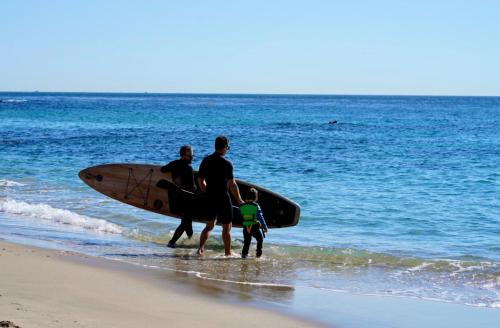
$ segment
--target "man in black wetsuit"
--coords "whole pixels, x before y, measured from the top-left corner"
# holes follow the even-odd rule
[[[180,149],[180,159],[172,161],[161,168],[161,172],[166,173],[164,172],[171,171],[173,182],[183,189],[191,192],[195,192],[195,186],[192,166],[191,165],[194,154],[192,147],[188,145],[183,145]],[[171,240],[168,242],[167,247],[174,248],[177,241],[185,231],[188,237],[191,238],[193,234],[192,223],[190,216],[185,204],[183,204],[184,212],[184,216],[180,224],[175,231]]]
[[[231,237],[230,232],[232,225],[233,214],[231,198],[228,191],[231,191],[239,205],[243,203],[240,193],[233,174],[233,167],[231,162],[224,158],[225,155],[229,149],[229,141],[227,137],[222,136],[218,136],[215,141],[215,152],[204,158],[200,166],[198,177],[198,184],[202,192],[206,192],[208,204],[207,213],[209,220],[201,234],[198,255],[202,255],[204,251],[204,247],[211,231],[214,227],[217,221],[222,224],[222,236],[226,256],[231,255]]]

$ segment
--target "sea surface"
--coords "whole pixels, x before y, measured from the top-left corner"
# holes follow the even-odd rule
[[[268,286],[293,292],[294,288],[358,294],[414,298],[500,309],[500,98],[490,97],[320,96],[280,95],[21,93],[0,93],[0,238],[19,243],[84,253],[166,270],[182,272],[197,278],[256,288]],[[190,240],[183,237],[175,250],[164,247],[180,220],[144,211],[115,201],[96,192],[79,180],[78,172],[86,167],[107,163],[143,163],[162,164],[177,158],[179,146],[188,143],[196,150],[193,167],[197,169],[203,157],[211,153],[215,136],[223,134],[231,139],[231,149],[227,156],[233,162],[236,177],[262,186],[284,195],[298,203],[303,211],[296,227],[270,230],[264,244],[264,258],[225,258],[218,226],[209,241],[207,253],[202,259],[195,255],[202,224],[194,224],[195,236]],[[256,297],[276,303],[285,302],[287,297],[273,292],[260,292]],[[234,253],[242,252],[242,230],[234,228],[232,232]]]

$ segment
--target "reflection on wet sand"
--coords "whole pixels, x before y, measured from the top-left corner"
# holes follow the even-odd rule
[[[276,282],[271,282],[270,278],[275,272],[265,270],[269,264],[267,260],[252,260],[254,259],[245,260],[235,257],[212,257],[206,256],[202,258],[185,254],[185,250],[177,252],[177,256],[163,258],[160,266],[164,268],[171,268],[175,271],[175,276],[183,279],[199,291],[212,296],[232,295],[241,300],[250,301],[258,299],[263,300],[286,302],[293,298],[294,286],[283,284]]]

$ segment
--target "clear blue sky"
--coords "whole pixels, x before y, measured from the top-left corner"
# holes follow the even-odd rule
[[[0,3],[0,91],[11,91],[194,92],[251,93],[377,94],[468,95],[500,95],[500,1],[476,1],[355,1],[257,1],[103,1],[4,1]]]

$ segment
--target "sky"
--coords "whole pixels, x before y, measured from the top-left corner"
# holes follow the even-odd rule
[[[315,1],[232,0],[220,1],[101,1],[22,1],[1,0],[0,5],[0,91],[129,92],[311,94],[456,95],[500,96],[500,1],[422,0],[421,1]]]

